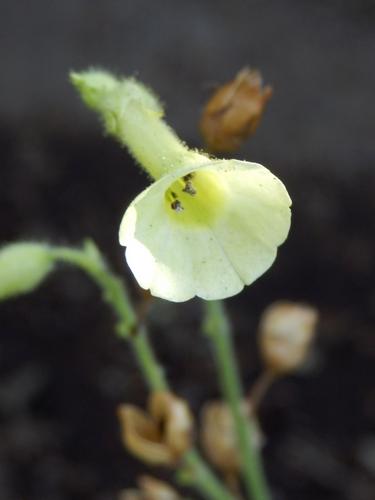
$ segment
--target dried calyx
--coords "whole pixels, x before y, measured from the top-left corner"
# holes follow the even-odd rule
[[[259,344],[263,362],[267,370],[276,376],[291,372],[299,368],[305,360],[315,335],[316,326],[318,319],[318,314],[317,310],[309,305],[285,301],[280,301],[272,304],[265,310],[262,316],[259,327]]]
[[[200,440],[205,453],[212,464],[225,475],[223,476],[232,478],[240,473],[241,467],[240,456],[238,448],[236,433],[232,415],[230,409],[226,403],[222,401],[209,401],[203,408],[201,416],[201,421]],[[247,417],[251,419],[252,413],[252,409],[248,401],[244,400],[242,403],[242,410]],[[256,441],[254,444],[260,448],[263,440],[260,429],[257,429],[257,433],[254,437]]]
[[[128,489],[121,492],[117,500],[182,500],[182,498],[175,489],[163,481],[161,481],[150,476],[142,476],[137,480],[139,489]]]
[[[244,67],[233,80],[218,88],[208,101],[203,111],[200,126],[201,131],[208,148],[213,152],[229,152],[237,150],[245,140],[255,132],[267,103],[271,97],[273,92],[269,85],[263,87],[261,75],[259,71]]]
[[[125,404],[119,407],[118,412],[122,434],[122,440],[125,447],[142,461],[154,465],[174,467],[182,456],[191,446],[193,425],[193,418],[186,402],[169,392],[163,391],[158,391],[151,394],[148,404],[148,413],[134,406]]]

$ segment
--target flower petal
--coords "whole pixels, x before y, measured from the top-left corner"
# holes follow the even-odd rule
[[[176,302],[185,301],[196,295],[208,300],[230,297],[242,290],[244,284],[249,284],[268,269],[276,256],[276,247],[286,239],[290,224],[290,199],[282,183],[266,169],[260,165],[232,160],[222,161],[210,161],[193,170],[189,168],[179,170],[158,180],[136,198],[125,213],[120,229],[120,243],[127,247],[126,259],[140,286],[149,290],[153,295]],[[199,197],[187,199],[187,214],[171,213],[171,206],[166,203],[166,195],[171,186],[191,173],[197,176],[197,185],[202,186],[202,179],[210,183],[214,178],[213,189],[225,185],[223,192],[224,201],[217,203],[218,207],[216,212],[215,196],[211,196],[208,185],[207,192],[208,198],[199,201]],[[206,205],[210,213],[205,217]],[[207,199],[214,201],[207,206]]]
[[[213,230],[234,267],[245,284],[249,285],[265,272],[272,264],[276,256],[278,246],[286,239],[290,226],[290,209],[291,201],[283,184],[269,171],[260,165],[243,162],[236,161],[233,169],[217,167],[217,171],[223,175],[231,196],[224,213],[217,221]]]

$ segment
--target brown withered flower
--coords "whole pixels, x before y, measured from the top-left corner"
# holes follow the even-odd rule
[[[120,493],[118,500],[182,500],[182,498],[175,489],[163,481],[161,481],[150,476],[141,476],[138,480],[139,489],[127,489]]]
[[[273,376],[278,376],[295,370],[301,366],[305,359],[314,337],[318,317],[318,313],[316,309],[308,305],[285,301],[280,301],[272,304],[265,310],[261,318],[259,328],[259,345],[262,358],[266,368]]]
[[[200,123],[200,129],[205,142],[209,150],[213,152],[229,152],[237,150],[246,139],[255,132],[266,105],[273,92],[271,86],[262,87],[262,76],[259,71],[245,68],[238,73],[234,79],[220,87],[211,97],[204,108]]]
[[[118,414],[121,428],[123,444],[127,449],[141,460],[149,464],[164,466],[175,466],[182,455],[190,448],[193,425],[193,418],[186,402],[167,391],[157,391],[152,393],[148,402],[148,413],[132,405],[123,404],[118,407]]]

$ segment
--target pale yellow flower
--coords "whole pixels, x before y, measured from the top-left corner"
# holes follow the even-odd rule
[[[286,238],[290,227],[290,199],[284,185],[269,170],[258,164],[235,160],[215,160],[186,147],[162,120],[163,110],[157,99],[149,89],[134,79],[117,79],[105,72],[93,70],[79,74],[72,74],[72,80],[87,104],[101,114],[107,131],[124,144],[155,181],[131,203],[122,220],[119,236],[120,242],[126,249],[126,260],[140,286],[155,296],[176,302],[185,301],[195,296],[210,300],[226,298],[236,294],[263,274],[272,264],[276,256],[277,248]]]
[[[290,199],[284,186],[270,171],[258,164],[234,160],[209,160],[196,168],[183,168],[166,175],[154,183],[134,200],[126,211],[120,227],[120,243],[126,247],[126,259],[140,286],[151,291],[152,295],[177,302],[184,301],[196,296],[206,299],[222,299],[236,294],[263,274],[272,264],[276,256],[277,248],[286,238],[290,225]]]

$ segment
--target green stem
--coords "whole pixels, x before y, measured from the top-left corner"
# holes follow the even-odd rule
[[[196,450],[192,449],[185,454],[181,466],[177,473],[177,481],[182,485],[187,487],[191,486],[199,490],[203,497],[212,500],[233,500],[233,495],[229,491],[224,489],[223,485],[219,482],[208,466],[204,462]]]
[[[130,304],[129,298],[122,281],[112,274],[109,270],[103,258],[96,247],[92,242],[87,242],[83,250],[79,250],[66,247],[59,247],[52,250],[55,258],[74,265],[80,268],[88,274],[97,284],[102,291],[103,297],[108,304],[111,305],[117,317],[117,322],[116,331],[119,337],[129,340],[139,364],[146,381],[151,390],[166,390],[167,384],[162,368],[158,365],[152,349],[149,342],[146,328],[137,326],[137,319],[134,311]]]
[[[168,385],[162,368],[159,364],[156,358],[148,338],[148,335],[145,327],[141,327],[129,340],[130,340],[133,350],[140,366],[145,379],[151,391],[164,391],[168,390]]]
[[[212,342],[214,353],[218,367],[219,377],[223,393],[231,412],[237,436],[240,455],[241,455],[244,481],[248,496],[255,500],[270,500],[270,495],[266,482],[260,457],[254,444],[254,438],[255,430],[253,422],[244,413],[242,404],[243,394],[231,336],[231,328],[222,303],[218,301],[206,301],[205,305],[206,309],[206,318],[204,326],[204,330]]]
[[[93,279],[101,290],[105,301],[112,307],[117,317],[116,333],[121,337],[127,338],[135,327],[137,319],[134,311],[130,304],[129,298],[122,281],[110,272],[104,260],[96,246],[90,241],[86,241],[83,250],[66,247],[56,247],[51,249],[52,255],[55,259],[65,262],[80,268]]]
[[[98,249],[92,242],[88,240],[82,250],[65,247],[56,247],[51,249],[51,255],[56,259],[77,266],[87,273],[97,284],[102,291],[104,299],[113,309],[117,317],[117,325],[116,332],[120,337],[129,341],[131,345],[144,377],[151,390],[169,390],[169,386],[162,369],[155,356],[151,345],[149,341],[146,328],[137,324],[137,318],[129,300],[126,290],[121,280],[111,273]],[[184,478],[184,483],[199,490],[206,499],[213,500],[233,500],[233,497],[221,482],[211,471],[197,451],[193,449],[185,453],[177,476]]]

